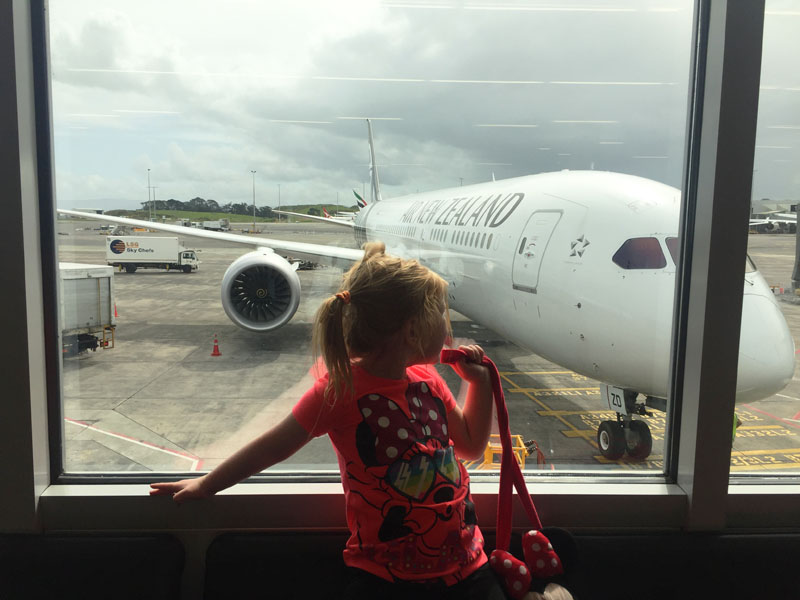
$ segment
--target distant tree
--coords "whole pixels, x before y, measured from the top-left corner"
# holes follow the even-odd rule
[[[314,207],[310,207],[307,213],[308,214],[314,216],[321,216],[321,212],[318,208]]]
[[[177,211],[184,210],[184,202],[171,198],[166,201],[166,209],[172,211]]]
[[[188,202],[187,208],[192,211],[207,211],[207,201],[204,199],[199,197],[195,197]]]
[[[210,199],[209,198],[206,202],[206,210],[212,212],[220,212],[220,207],[216,200]]]
[[[276,216],[271,207],[267,206],[263,206],[261,207],[257,207],[257,216],[263,218],[274,218]]]
[[[232,203],[231,206],[231,214],[236,214],[243,215],[252,214],[251,206],[245,203]]]

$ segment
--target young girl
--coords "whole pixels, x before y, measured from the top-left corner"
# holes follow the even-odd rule
[[[351,535],[344,551],[344,561],[353,575],[344,598],[447,598],[504,599],[503,591],[489,568],[470,495],[468,473],[459,459],[476,459],[484,453],[492,420],[492,391],[487,368],[480,364],[484,351],[477,345],[462,346],[470,358],[452,366],[469,385],[465,405],[460,409],[442,378],[432,366],[450,335],[445,281],[417,262],[388,256],[382,243],[365,244],[365,256],[344,275],[341,291],[323,302],[316,315],[313,339],[314,351],[321,354],[328,371],[307,391],[284,420],[224,461],[211,472],[197,479],[152,484],[151,495],[172,494],[176,502],[207,497],[296,453],[310,438],[328,433],[337,454],[346,503],[346,516]]]

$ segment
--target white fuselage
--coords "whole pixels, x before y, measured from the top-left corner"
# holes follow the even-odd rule
[[[542,174],[391,199],[372,204],[356,217],[357,238],[383,241],[391,253],[418,259],[448,280],[451,307],[514,342],[550,360],[596,380],[657,397],[666,398],[668,389],[676,265],[665,240],[678,238],[680,191],[648,179],[612,173],[588,171]],[[788,327],[766,283],[757,271],[746,275],[737,401],[748,401],[774,394],[785,386],[794,370],[794,348]],[[625,241],[652,237],[664,263],[657,268],[624,268],[612,260]]]

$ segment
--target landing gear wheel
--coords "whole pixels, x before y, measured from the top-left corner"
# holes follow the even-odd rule
[[[631,458],[642,460],[647,458],[650,454],[653,442],[651,433],[649,427],[644,421],[631,421],[629,424],[629,431],[626,437],[626,451]]]
[[[626,442],[623,428],[619,423],[612,421],[604,421],[600,423],[597,434],[597,441],[600,452],[606,459],[613,460],[619,459],[625,453],[626,447]]]

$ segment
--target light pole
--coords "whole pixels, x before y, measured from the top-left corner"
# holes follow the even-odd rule
[[[151,216],[151,204],[150,200],[151,196],[150,197],[151,192],[150,179],[150,168],[147,169],[147,174],[148,200],[148,204],[147,202],[148,210],[148,217],[150,220]]]
[[[277,184],[278,190],[278,206],[280,212],[281,206],[281,184]],[[281,215],[279,214],[278,214],[278,220],[280,223],[281,219]]]
[[[252,179],[253,201],[253,233],[256,233],[256,214],[255,193],[255,177],[256,171],[251,169]]]

